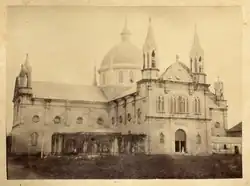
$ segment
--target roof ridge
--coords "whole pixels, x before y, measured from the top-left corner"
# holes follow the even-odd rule
[[[73,84],[61,82],[46,81],[32,81],[32,83],[46,83],[50,84],[65,85],[80,86],[86,86],[93,87],[97,87],[97,86],[85,84]]]

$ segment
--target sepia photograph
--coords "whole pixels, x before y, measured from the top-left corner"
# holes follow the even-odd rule
[[[186,6],[179,7],[171,6],[126,6],[31,6],[25,4],[21,6],[8,6],[6,25],[7,34],[6,59],[6,169],[8,180],[26,179],[209,179],[242,178],[242,86],[242,11],[240,7],[202,7]]]

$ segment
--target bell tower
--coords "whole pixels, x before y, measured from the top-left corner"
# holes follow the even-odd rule
[[[151,18],[149,18],[149,23],[148,30],[144,45],[143,46],[143,64],[142,75],[142,79],[158,79],[158,75],[159,71],[158,66],[158,62],[157,58],[158,56],[157,52],[157,48],[154,37],[153,30],[151,23]]]
[[[204,71],[204,51],[201,46],[200,41],[197,32],[196,24],[195,26],[195,30],[193,44],[190,53],[190,68],[193,75],[194,81],[197,83],[206,83],[206,75]]]
[[[220,77],[218,77],[216,82],[214,84],[215,96],[216,100],[215,98],[216,103],[218,106],[227,108],[227,100],[225,100],[224,95],[224,86],[223,82],[218,78]]]
[[[31,97],[32,93],[32,80],[31,78],[32,70],[31,66],[29,62],[29,58],[28,54],[26,54],[26,58],[24,64],[21,64],[21,67],[19,75],[16,78],[15,91],[13,100],[20,96],[23,98],[28,99]]]

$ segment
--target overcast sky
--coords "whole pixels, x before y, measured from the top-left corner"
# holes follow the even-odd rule
[[[99,66],[105,54],[116,44],[120,42],[120,33],[124,25],[125,17],[127,17],[129,30],[132,32],[131,41],[141,49],[146,35],[148,23],[148,18],[151,17],[158,49],[160,68],[161,72],[174,62],[176,54],[180,55],[180,60],[184,63],[189,66],[189,62],[188,58],[193,39],[194,31],[194,25],[196,24],[200,41],[205,53],[205,70],[208,83],[213,84],[218,75],[224,83],[225,92],[224,94],[229,106],[228,121],[229,126],[233,126],[242,120],[241,115],[241,109],[242,105],[241,100],[242,91],[241,76],[241,42],[242,21],[240,8],[234,7],[155,7],[156,8],[137,7],[131,8],[110,7],[8,7],[7,29],[8,33],[7,58],[7,120],[8,130],[10,130],[12,125],[12,100],[15,78],[18,74],[20,70],[20,64],[24,62],[25,54],[29,53],[31,63],[33,70],[32,77],[34,81],[46,81],[61,82],[77,84],[92,84],[94,62]]]

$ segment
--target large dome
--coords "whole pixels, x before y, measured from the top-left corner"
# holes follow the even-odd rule
[[[132,43],[129,39],[130,35],[130,31],[128,30],[126,26],[125,26],[121,34],[122,40],[119,44],[111,48],[111,50],[105,55],[100,67],[100,70],[104,70],[110,68],[117,68],[126,67],[139,68],[137,69],[142,68],[142,51]]]
[[[101,69],[104,69],[109,68],[112,66],[114,67],[122,65],[134,66],[136,67],[137,65],[140,69],[142,66],[142,54],[141,50],[130,42],[128,41],[122,41],[121,43],[116,46],[113,47],[105,56],[103,60],[101,65]]]

